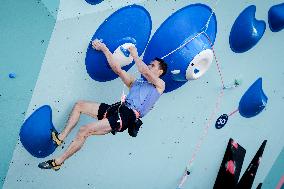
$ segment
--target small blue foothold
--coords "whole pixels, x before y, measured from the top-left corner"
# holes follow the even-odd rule
[[[95,5],[100,3],[104,0],[86,0],[86,2],[92,5]]]
[[[255,5],[251,5],[244,9],[236,19],[232,27],[230,34],[229,40],[230,46],[233,52],[240,53],[246,52],[247,51],[257,44],[262,37],[264,33],[266,28],[266,24],[265,21],[261,20],[256,20],[255,15],[256,7]]]
[[[270,8],[268,14],[268,20],[269,26],[272,32],[277,32],[283,29],[284,27],[284,3],[276,5],[275,5]]]
[[[16,74],[14,73],[10,73],[9,76],[9,78],[15,78],[16,76]]]

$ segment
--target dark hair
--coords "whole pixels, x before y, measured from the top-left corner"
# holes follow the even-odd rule
[[[160,77],[164,76],[167,72],[167,68],[168,68],[167,64],[163,59],[156,57],[154,60],[158,61],[160,64],[159,65],[161,70],[163,70],[163,72],[160,76]]]

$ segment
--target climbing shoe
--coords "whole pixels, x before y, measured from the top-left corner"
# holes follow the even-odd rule
[[[64,142],[58,138],[59,133],[57,131],[53,130],[51,133],[51,137],[53,141],[56,145],[57,146],[59,146]]]
[[[58,165],[56,164],[54,158],[53,160],[49,160],[38,164],[38,167],[42,169],[52,169],[56,171],[58,171],[60,168],[62,164]]]

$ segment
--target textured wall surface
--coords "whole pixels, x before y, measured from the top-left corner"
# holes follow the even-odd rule
[[[214,109],[217,98],[221,85],[216,66],[214,64],[205,75],[198,80],[190,82],[173,92],[164,94],[154,108],[143,120],[144,124],[137,138],[132,138],[128,136],[127,132],[114,135],[98,136],[90,137],[83,148],[73,157],[67,160],[59,172],[40,170],[36,165],[43,160],[32,157],[19,143],[13,148],[16,142],[12,142],[5,155],[0,155],[8,163],[11,158],[3,189],[28,188],[47,188],[59,189],[63,188],[118,189],[132,188],[139,189],[171,189],[176,187],[188,161],[192,155],[199,138],[203,133],[206,121]],[[225,91],[221,106],[195,159],[191,174],[184,188],[208,189],[213,187],[229,138],[233,138],[247,150],[241,174],[244,172],[263,140],[268,139],[267,145],[253,187],[264,181],[275,161],[283,148],[283,137],[284,130],[282,113],[284,105],[284,63],[283,50],[284,32],[272,33],[268,28],[257,45],[247,52],[242,54],[234,54],[229,47],[229,36],[231,27],[241,11],[252,3],[245,1],[220,0],[216,9],[216,13],[218,24],[218,31],[214,48],[218,57],[226,84],[231,84],[235,78],[242,78],[242,84],[237,88]],[[120,7],[134,3],[144,6],[150,13],[153,23],[152,35],[163,21],[175,11],[191,3],[201,2],[213,7],[215,1],[162,0],[134,1],[115,1],[107,0],[96,6],[87,5],[84,0],[74,0],[69,4],[66,0],[61,0],[58,11],[58,18],[56,22],[49,42],[43,60],[38,60],[40,72],[34,71],[31,77],[36,83],[34,90],[32,83],[19,86],[18,90],[28,98],[21,107],[26,112],[25,119],[29,116],[35,108],[45,104],[51,105],[53,112],[53,123],[59,130],[63,128],[74,103],[79,99],[110,103],[119,101],[123,85],[119,79],[104,83],[94,82],[86,73],[84,61],[86,49],[90,39],[100,24],[110,15]],[[216,130],[214,126],[215,119],[222,113],[228,113],[237,108],[240,98],[247,89],[258,77],[263,77],[263,88],[269,99],[266,109],[258,116],[248,119],[242,117],[238,114],[231,116],[226,126],[220,130]],[[18,98],[12,97],[4,105],[3,94],[0,98],[1,110],[6,114],[0,117],[5,127],[1,125],[1,141],[17,140],[17,136],[23,116],[18,118],[17,122],[13,119],[13,115],[17,110],[8,110],[13,106],[18,107],[20,102]],[[14,80],[6,79],[9,72],[9,66],[5,61],[1,61],[0,66],[5,65],[0,71],[1,91],[5,90],[15,94],[19,92],[12,92],[14,83],[6,83],[22,81],[20,76]],[[266,1],[258,0],[253,2],[257,7],[256,18],[267,21],[267,13],[270,7],[282,1],[276,0]],[[79,127],[94,120],[86,116],[82,116],[77,127],[65,141],[67,145],[71,142]],[[1,44],[1,53],[3,49],[10,53],[7,39],[6,45]],[[62,153],[62,149],[58,148],[48,159]],[[18,71],[26,70],[35,69],[35,66],[23,65],[23,69]],[[49,11],[54,10],[54,5],[46,4]],[[30,54],[37,55],[33,50],[24,49]],[[4,135],[8,129],[10,138]],[[134,66],[129,72],[136,72]],[[30,74],[29,70],[21,74]],[[14,151],[13,157],[9,156]],[[13,132],[9,130],[13,127]]]
[[[56,13],[54,18],[41,1],[30,0],[24,1],[16,1],[2,0],[0,7],[0,142],[0,149],[1,153],[0,158],[0,188],[2,187],[12,154],[13,154],[13,150],[18,138],[19,129],[24,119],[35,85],[46,51],[56,20]],[[16,78],[12,79],[8,78],[10,73],[16,74]],[[59,5],[59,1],[53,0],[53,7],[57,6]]]

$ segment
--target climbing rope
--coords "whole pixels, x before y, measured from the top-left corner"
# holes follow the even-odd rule
[[[212,42],[206,32],[208,28],[211,19],[215,12],[219,0],[216,0],[215,5],[211,12],[210,16],[207,21],[205,25],[205,26],[201,29],[206,28],[197,34],[188,41],[181,45],[176,49],[161,58],[163,59],[177,51],[182,48],[195,39],[201,35],[204,34],[208,40],[212,49],[217,68],[219,77],[220,77],[221,83],[222,86],[216,101],[214,110],[212,112],[207,122],[206,122],[203,134],[199,139],[194,149],[191,159],[189,160],[183,175],[179,183],[178,188],[178,189],[182,188],[190,174],[190,170],[197,155],[200,150],[201,146],[202,145],[204,140],[208,133],[211,124],[213,119],[220,108],[221,101],[224,94],[225,85],[224,84],[224,80],[221,72],[220,65],[215,52],[213,43]]]
[[[209,128],[212,123],[212,121],[218,111],[220,107],[222,96],[223,98],[224,90],[224,83],[223,78],[218,60],[216,55],[214,49],[213,45],[210,39],[207,35],[205,32],[207,38],[211,44],[211,48],[213,52],[214,57],[216,64],[218,72],[221,82],[222,86],[216,101],[215,107],[208,120],[205,126],[203,134],[199,139],[199,140],[194,149],[193,154],[187,165],[187,166],[183,175],[178,186],[178,189],[182,188],[188,177],[190,173],[190,169],[192,166],[193,162],[195,159],[197,155],[200,150],[201,146],[202,145],[204,140],[208,133]]]

